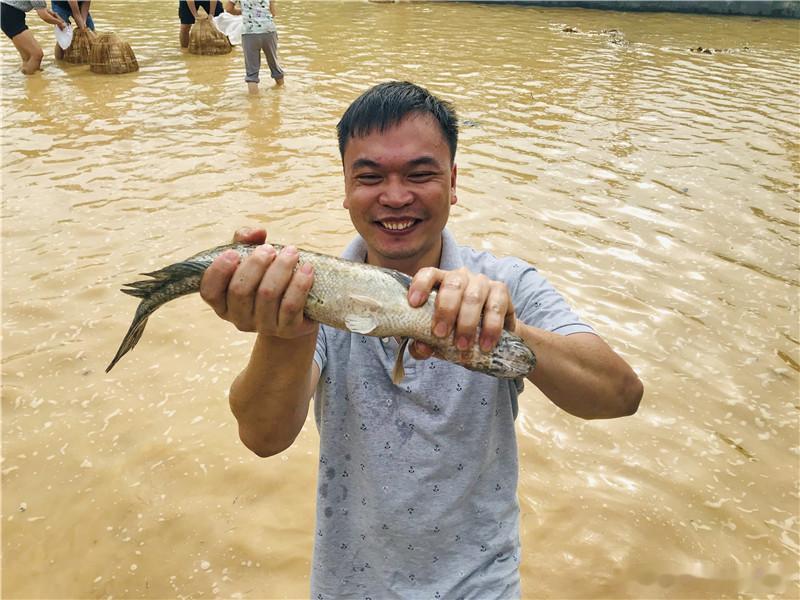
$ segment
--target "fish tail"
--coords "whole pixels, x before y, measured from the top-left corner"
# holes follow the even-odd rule
[[[141,338],[149,316],[165,303],[180,296],[199,290],[199,283],[203,273],[208,265],[193,261],[184,261],[144,275],[153,278],[125,284],[121,291],[129,295],[143,299],[138,307],[133,320],[116,354],[105,371],[109,372],[120,359],[128,352],[134,348]]]
[[[126,353],[134,348],[140,339],[147,323],[148,317],[158,307],[154,307],[151,311],[142,311],[142,315],[138,309],[131,325],[122,342],[116,354],[108,366],[105,370],[107,374],[113,367]],[[143,307],[140,304],[140,309]]]
[[[140,298],[148,298],[166,291],[168,286],[177,286],[180,282],[194,278],[200,278],[208,265],[194,261],[185,261],[170,265],[157,271],[141,274],[153,278],[149,280],[143,280],[125,284],[121,291],[129,295]],[[179,295],[190,293],[199,289],[195,286],[189,285]]]

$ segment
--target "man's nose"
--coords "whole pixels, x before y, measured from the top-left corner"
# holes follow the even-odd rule
[[[390,178],[387,182],[379,197],[380,204],[392,207],[401,207],[410,204],[414,198],[413,193],[400,179]]]

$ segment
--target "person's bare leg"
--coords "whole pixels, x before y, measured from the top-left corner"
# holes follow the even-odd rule
[[[257,95],[259,94],[259,90],[258,83],[256,82],[251,81],[247,82],[248,87],[248,91],[250,95]]]
[[[188,48],[190,40],[190,34],[191,24],[181,24],[180,29],[180,44],[182,48]]]
[[[61,60],[63,59],[64,51],[57,42],[54,49],[54,56],[56,60]]]
[[[29,75],[34,73],[41,68],[41,64],[44,54],[42,49],[39,45],[30,29],[26,30],[16,35],[12,40],[13,43],[22,57],[23,62],[21,70],[25,74]]]

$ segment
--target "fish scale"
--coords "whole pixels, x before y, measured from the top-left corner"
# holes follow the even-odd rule
[[[491,352],[483,353],[476,342],[466,351],[459,350],[450,339],[437,338],[431,331],[436,292],[432,292],[423,306],[411,307],[406,296],[412,277],[397,271],[300,249],[298,265],[308,263],[314,268],[314,281],[304,308],[304,314],[311,319],[339,329],[370,336],[402,338],[393,374],[394,383],[399,383],[403,376],[402,355],[409,340],[419,340],[430,346],[436,356],[469,369],[502,378],[515,378],[527,376],[536,365],[535,355],[521,338],[504,330],[497,345]],[[115,356],[107,368],[106,373],[140,340],[148,319],[160,306],[178,297],[199,291],[203,273],[219,255],[228,250],[234,250],[243,258],[251,254],[258,245],[237,243],[220,246],[199,253],[185,260],[144,275],[151,278],[128,284],[120,291],[141,299],[132,323]],[[284,246],[272,244],[277,252]]]

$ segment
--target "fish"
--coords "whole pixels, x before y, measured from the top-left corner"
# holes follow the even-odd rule
[[[502,330],[499,342],[491,352],[483,352],[479,347],[477,334],[472,347],[462,351],[456,347],[453,340],[434,336],[431,330],[437,291],[432,291],[424,304],[418,307],[409,306],[407,294],[412,278],[399,271],[299,249],[298,267],[305,263],[313,265],[314,281],[307,298],[303,313],[310,319],[352,333],[378,337],[395,337],[401,340],[392,375],[393,383],[398,384],[404,376],[403,355],[409,340],[420,340],[432,348],[436,357],[498,378],[513,379],[527,376],[536,367],[536,356],[521,338],[506,330]],[[179,297],[199,291],[202,277],[215,258],[228,250],[235,250],[243,260],[259,246],[254,244],[234,243],[215,247],[153,272],[141,274],[150,278],[123,285],[122,292],[141,299],[131,324],[116,354],[106,369],[107,374],[122,357],[135,347],[141,338],[149,317],[162,305]],[[272,244],[277,252],[284,246]]]

